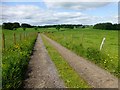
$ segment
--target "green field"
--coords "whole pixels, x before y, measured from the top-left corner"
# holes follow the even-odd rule
[[[111,73],[117,76],[119,76],[118,67],[118,31],[112,30],[99,30],[90,28],[86,28],[84,29],[64,29],[60,31],[56,32],[52,32],[46,33],[44,34],[46,35],[52,39],[56,41],[62,45],[66,47],[74,52],[79,55],[95,63],[101,67],[107,70]],[[105,42],[101,51],[99,50],[103,37],[107,38],[106,39]]]

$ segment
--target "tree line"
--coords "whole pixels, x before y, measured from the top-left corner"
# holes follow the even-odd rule
[[[85,25],[79,24],[74,25],[76,24],[66,24],[52,25],[38,26],[33,26],[29,24],[25,23],[22,23],[20,26],[20,23],[16,22],[13,23],[9,22],[7,23],[3,23],[2,26],[3,29],[16,30],[16,29],[21,27],[22,28],[24,29],[22,30],[26,30],[26,28],[34,28],[36,30],[39,28],[56,28],[58,30],[61,28],[67,28],[71,29],[78,28],[84,28],[89,26]],[[111,30],[120,30],[120,24],[105,23],[97,23],[99,24],[95,24],[93,27],[94,29],[98,29]]]
[[[84,26],[81,24],[75,24],[77,25],[73,24],[60,24],[58,25],[49,25],[41,26],[37,26],[40,28],[51,28],[55,27],[56,29],[61,28],[70,28],[70,29],[82,27]]]
[[[75,24],[77,25],[71,24],[66,24],[56,25],[52,25],[38,26],[33,26],[29,24],[25,23],[22,23],[20,26],[20,23],[16,22],[13,23],[9,22],[7,23],[3,23],[2,26],[3,29],[16,30],[16,29],[21,27],[21,29],[22,27],[24,31],[26,28],[35,28],[36,31],[38,27],[39,28],[55,28],[59,30],[61,28],[70,28],[70,29],[82,27],[82,28],[86,27],[81,24]]]
[[[116,24],[108,23],[97,23],[99,24],[95,24],[93,27],[94,29],[98,29],[111,30],[120,30],[120,24]]]
[[[29,24],[25,23],[22,23],[20,26],[20,23],[16,22],[13,23],[9,22],[7,23],[3,23],[2,26],[3,29],[16,30],[16,29],[21,27],[25,30],[27,28],[32,28],[37,26],[33,26]]]

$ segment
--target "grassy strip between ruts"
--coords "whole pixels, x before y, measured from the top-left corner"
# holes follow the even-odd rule
[[[63,58],[62,56],[61,58],[61,56],[50,43],[48,43],[46,39],[42,37],[43,40],[46,47],[46,49],[47,49],[49,54],[57,69],[59,74],[60,78],[62,78],[66,86],[66,87],[71,88],[90,88],[90,86],[76,73]]]

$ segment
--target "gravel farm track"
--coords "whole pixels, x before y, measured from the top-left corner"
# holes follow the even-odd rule
[[[64,83],[63,81],[59,79],[58,73],[53,62],[51,60],[46,49],[45,48],[45,47],[40,36],[40,35],[39,33],[37,40],[35,44],[33,55],[32,54],[31,59],[28,66],[28,70],[27,70],[24,82],[24,86],[22,87],[27,88],[34,88],[32,89],[37,88],[64,88],[65,86],[64,87]]]
[[[58,51],[61,55],[69,64],[76,72],[94,88],[118,88],[118,79],[114,76],[110,74],[110,73],[87,60],[77,55],[71,51],[62,46],[56,42],[52,40],[43,34],[38,34],[38,37],[35,45],[33,54],[29,63],[28,68],[25,79],[24,84],[24,88],[65,88],[64,83],[59,77],[58,73],[54,64],[50,58],[46,49],[42,41],[41,35]]]

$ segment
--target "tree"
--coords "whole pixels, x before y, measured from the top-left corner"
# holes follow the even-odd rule
[[[11,22],[7,23],[3,23],[2,27],[5,29],[13,30],[13,23],[9,23]]]
[[[31,25],[30,24],[22,23],[21,26],[25,32],[26,28],[31,28]]]
[[[60,29],[60,25],[57,25],[56,28],[59,32]]]
[[[37,30],[39,28],[37,26],[33,29]]]
[[[97,29],[112,30],[120,30],[120,24],[116,24],[108,23],[99,23],[93,26],[95,27],[92,28]]]
[[[23,23],[22,22],[21,27],[29,28],[33,27],[29,24]]]
[[[26,29],[26,27],[23,27],[24,32]]]
[[[3,29],[15,30],[20,27],[20,24],[16,22],[14,23],[9,22],[7,23],[3,23],[2,26]]]
[[[104,23],[104,29],[107,30],[112,30],[113,29],[112,26],[113,28],[112,24],[113,23]]]
[[[82,28],[85,28],[85,26],[82,26]]]
[[[18,22],[14,22],[16,23],[13,23],[13,27],[15,30],[20,27],[20,24]]]

